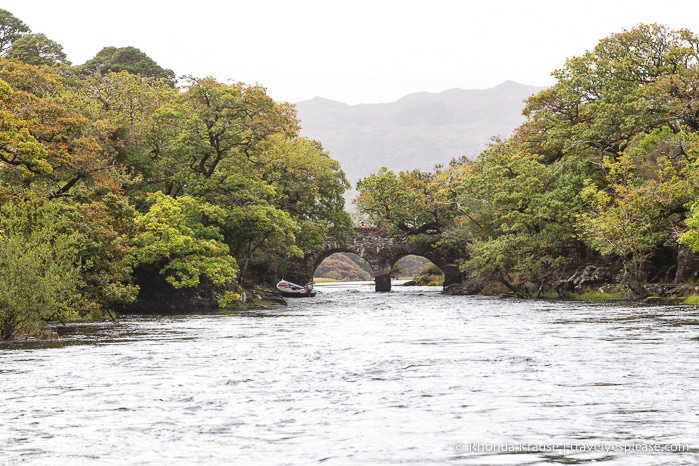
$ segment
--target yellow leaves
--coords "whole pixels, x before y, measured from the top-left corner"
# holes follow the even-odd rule
[[[687,226],[687,230],[680,235],[678,242],[689,247],[694,251],[699,251],[699,203],[695,203],[692,208],[691,213],[686,222]]]
[[[9,99],[12,95],[13,91],[12,89],[4,80],[0,79],[0,102],[5,102],[9,100]]]
[[[221,309],[229,306],[235,303],[240,303],[242,298],[241,294],[231,291],[226,291],[223,297],[218,300],[218,305]]]
[[[299,247],[295,245],[292,245],[288,247],[289,254],[290,256],[302,259],[304,258],[304,253]]]
[[[7,111],[0,110],[0,162],[3,162],[18,170],[22,178],[30,178],[38,174],[50,174],[52,171],[52,166],[46,161],[47,153],[44,147],[33,137],[28,128],[23,126],[23,122]]]
[[[586,179],[581,193],[581,197],[583,201],[590,204],[594,208],[598,208],[606,206],[611,202],[612,198],[608,193],[603,190],[599,189],[597,185],[590,179]]]
[[[50,74],[35,66],[30,65],[16,59],[8,59],[0,56],[0,78],[14,89],[24,91],[41,97],[53,95],[60,89],[60,85],[58,76]]]
[[[147,212],[138,216],[134,219],[138,232],[132,241],[137,248],[134,254],[135,264],[158,264],[167,282],[176,288],[193,287],[199,285],[201,276],[206,276],[213,284],[220,285],[233,280],[238,270],[235,259],[228,255],[229,249],[223,241],[223,236],[215,224],[203,225],[205,213],[220,214],[220,209],[205,202],[201,202],[190,196],[172,198],[159,191],[149,196],[154,203]]]
[[[90,180],[99,183],[108,190],[119,190],[119,185],[114,179],[113,161],[109,157],[97,138],[91,134],[91,125],[87,117],[66,107],[66,95],[57,81],[52,81],[49,76],[32,67],[0,60],[0,76],[11,81],[1,81],[0,100],[0,163],[4,162],[19,175],[12,180],[34,187],[48,197],[62,196],[78,182]],[[93,133],[105,140],[105,132],[110,128],[100,128]]]

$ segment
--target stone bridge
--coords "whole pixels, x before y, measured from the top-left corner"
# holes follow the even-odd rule
[[[445,277],[444,286],[461,282],[461,272],[441,253],[428,246],[411,246],[403,238],[387,235],[382,230],[371,228],[355,228],[355,235],[347,241],[346,245],[342,245],[333,238],[326,238],[323,252],[314,251],[305,253],[304,264],[307,273],[312,277],[314,272],[324,259],[335,253],[355,253],[369,263],[375,276],[375,292],[386,292],[391,291],[391,271],[396,262],[407,255],[413,255],[425,257],[441,269]]]

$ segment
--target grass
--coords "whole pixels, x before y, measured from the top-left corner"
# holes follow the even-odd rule
[[[693,294],[684,298],[683,303],[682,301],[683,304],[694,305],[699,305],[699,295],[695,294]]]
[[[323,277],[314,277],[313,279],[314,283],[335,283],[342,282],[342,280],[335,279]]]
[[[573,299],[582,300],[598,301],[605,300],[619,300],[624,299],[623,293],[609,292],[603,292],[596,290],[592,290],[581,293],[572,295]]]

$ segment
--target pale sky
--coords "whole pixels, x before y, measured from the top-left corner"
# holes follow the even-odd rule
[[[595,46],[600,39],[642,23],[661,23],[673,29],[687,28],[699,34],[699,3],[695,0],[481,0],[200,0],[196,1],[124,0],[0,0],[0,6],[18,17],[36,33],[42,33],[62,45],[71,63],[80,65],[97,54],[104,46],[137,47],[161,65],[179,75],[212,76],[222,81],[234,80],[266,87],[269,95],[277,101],[297,102],[319,96],[351,104],[389,102],[416,91],[440,92],[451,88],[487,89],[507,80],[544,87],[555,83],[549,73],[563,66],[567,58],[581,55]]]

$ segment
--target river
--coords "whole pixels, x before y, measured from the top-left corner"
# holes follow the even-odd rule
[[[320,286],[317,298],[290,300],[289,306],[218,314],[169,316],[127,316],[119,322],[62,326],[60,341],[0,344],[0,464],[216,465],[310,465],[577,464],[600,463],[615,465],[699,464],[699,310],[690,306],[651,307],[629,304],[539,301],[443,296],[435,288],[395,287],[392,293],[376,294],[370,286]]]

